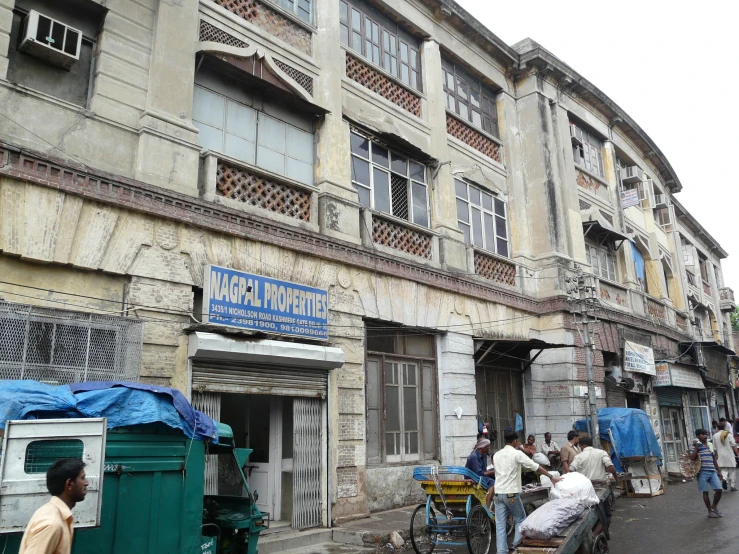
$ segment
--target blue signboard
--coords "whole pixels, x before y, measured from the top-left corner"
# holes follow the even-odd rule
[[[328,340],[328,293],[324,290],[208,264],[205,269],[204,288],[204,308],[203,321],[207,323],[232,326],[238,328],[324,340]]]

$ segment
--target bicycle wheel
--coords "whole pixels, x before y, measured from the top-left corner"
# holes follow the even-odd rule
[[[488,554],[490,548],[492,543],[492,525],[491,520],[483,506],[477,505],[472,508],[467,518],[466,534],[468,549],[471,554]]]
[[[436,534],[431,532],[429,523],[436,524],[436,519],[434,509],[429,507],[429,522],[426,518],[426,505],[421,503],[414,511],[411,519],[410,532],[411,543],[416,554],[430,554],[433,550],[435,546]]]

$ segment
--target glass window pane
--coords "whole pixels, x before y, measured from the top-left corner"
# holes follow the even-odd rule
[[[266,170],[274,172],[283,176],[286,172],[286,163],[284,154],[258,145],[257,152],[257,156],[256,165]]]
[[[417,388],[413,386],[411,387],[403,387],[403,401],[404,429],[406,432],[411,431],[418,431]]]
[[[397,76],[398,72],[397,67],[397,58],[393,57],[391,57],[391,65],[389,70],[393,75]]]
[[[361,31],[361,14],[358,10],[352,9],[352,26],[353,30],[357,31]]]
[[[384,60],[383,67],[387,70],[389,70],[389,68],[391,65],[390,59],[391,59],[389,54],[385,52],[384,56]]]
[[[255,163],[255,143],[244,139],[238,136],[226,133],[224,153],[229,156],[242,161],[253,164]]]
[[[462,118],[466,120],[469,119],[469,115],[468,106],[464,103],[461,101],[459,101],[459,108],[458,113]]]
[[[475,107],[480,108],[480,94],[478,89],[477,91],[474,87],[470,87],[470,101],[471,105]]]
[[[257,142],[260,147],[268,148],[282,154],[286,153],[286,124],[278,120],[260,113],[259,116],[259,123],[258,138]]]
[[[340,27],[341,27],[341,43],[347,46],[349,46],[349,42],[348,38],[349,36],[349,32],[348,27],[342,24]]]
[[[499,238],[496,239],[497,244],[497,248],[496,252],[501,255],[504,256],[508,257],[509,255],[508,243],[506,240]]]
[[[351,156],[352,170],[352,180],[368,186],[370,185],[369,174],[369,162],[356,157],[357,156]]]
[[[414,161],[410,161],[410,177],[415,180],[425,183],[426,182],[425,175],[425,166]]]
[[[457,94],[462,98],[466,100],[468,97],[468,86],[465,82],[458,78],[457,81]]]
[[[413,222],[424,227],[429,227],[428,213],[427,192],[426,185],[413,181],[412,186]]]
[[[507,236],[506,221],[500,217],[496,216],[496,223],[497,235],[503,238],[507,238]]]
[[[467,202],[458,198],[456,201],[457,211],[457,216],[458,220],[462,221],[469,224],[469,206]]]
[[[365,207],[370,208],[370,192],[369,188],[367,188],[360,186],[355,183],[354,186],[357,191],[360,204]]]
[[[355,133],[350,133],[350,140],[351,152],[359,155],[365,158],[369,158],[369,142],[366,138],[359,135]]]
[[[489,194],[485,192],[481,192],[482,196],[482,205],[485,210],[487,210],[492,211],[493,199],[492,195]]]
[[[311,22],[311,7],[310,3],[306,0],[299,0],[297,13],[300,18],[307,22]]]
[[[408,51],[408,46],[405,42],[401,41],[399,42],[400,46],[400,55],[401,61],[408,63],[409,62]]]
[[[379,44],[379,25],[373,22],[372,25],[372,40],[375,44]]]
[[[472,223],[473,239],[473,244],[482,248],[483,244],[482,217],[482,213],[478,208],[472,207],[471,212]]]
[[[454,83],[454,77],[452,73],[448,73],[446,74],[447,78],[446,85],[449,90],[453,92],[455,90]]]
[[[391,34],[390,37],[390,50],[391,54],[396,55],[397,53],[397,47],[396,38],[395,36]]]
[[[377,168],[373,168],[373,173],[374,183],[373,181],[374,191],[374,209],[380,211],[387,213],[390,213],[390,202],[389,179],[389,174]]]
[[[478,206],[480,206],[481,202],[480,190],[474,187],[470,186],[469,188],[470,200],[471,204]]]
[[[418,69],[418,53],[415,49],[411,49],[411,66],[413,70]]]
[[[352,35],[352,49],[361,54],[362,52],[362,44],[361,35],[357,32],[353,32]]]
[[[485,213],[483,214],[484,220],[485,246],[487,248],[490,250],[494,250],[494,243],[495,237],[493,217],[492,215]]]
[[[224,152],[224,139],[223,132],[219,127],[218,129],[194,120],[193,123],[199,130],[198,141],[203,150],[212,150],[218,152]]]
[[[253,109],[229,100],[227,104],[226,130],[230,133],[241,137],[252,142],[256,141],[257,112]]]
[[[451,111],[455,111],[456,113],[456,97],[452,94],[449,93],[445,96],[447,96],[447,106],[445,107]]]
[[[193,119],[210,125],[214,127],[223,128],[225,111],[225,100],[223,96],[216,94],[201,87],[195,86],[194,90]]]
[[[497,197],[494,201],[495,205],[495,211],[496,215],[503,217],[505,217],[505,203],[499,199]]]
[[[378,65],[380,64],[380,51],[379,46],[373,46],[372,49],[372,61]]]
[[[383,42],[383,46],[384,50],[389,50],[389,35],[388,31],[384,30],[383,29],[382,36]]]
[[[409,69],[407,65],[403,64],[401,64],[400,69],[400,78],[404,83],[408,83],[409,79]]]
[[[472,110],[471,113],[471,121],[474,125],[478,127],[482,127],[482,121],[480,113],[476,111]]]
[[[348,22],[348,6],[346,2],[340,1],[340,20],[343,24]]]
[[[408,162],[406,158],[397,155],[393,153],[392,156],[391,167],[392,171],[400,174],[406,176],[408,175]]]
[[[471,244],[470,233],[470,229],[469,225],[460,223],[459,226],[460,230],[463,232],[464,238],[464,242],[467,244]]]
[[[287,157],[287,176],[300,182],[308,184],[313,184],[313,164]]]
[[[467,199],[467,184],[462,181],[456,180],[455,178],[455,188],[456,196],[460,197],[461,198]]]
[[[388,150],[378,145],[373,143],[372,146],[372,161],[376,164],[380,165],[384,167],[389,167],[389,155]]]
[[[386,385],[385,389],[386,395],[386,402],[385,406],[386,410],[386,418],[385,423],[386,431],[390,432],[395,431],[400,431],[400,410],[398,392],[399,394],[399,389],[398,385]]]
[[[288,156],[302,162],[312,164],[314,160],[313,149],[313,135],[309,133],[291,126],[287,126],[287,152]]]

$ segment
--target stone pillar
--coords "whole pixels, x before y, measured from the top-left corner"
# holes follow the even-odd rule
[[[177,2],[158,2],[150,66],[146,109],[139,122],[139,141],[135,172],[137,179],[170,189],[197,196],[197,186],[199,155],[200,148],[197,143],[197,129],[191,122],[192,112],[195,54],[194,45],[197,41],[198,0],[181,0]]]
[[[346,54],[340,42],[339,0],[316,0],[315,9],[316,25],[320,31],[314,35],[313,49],[315,60],[322,70],[321,75],[315,82],[315,97],[318,103],[330,111],[319,122],[316,137],[315,179],[319,190],[319,226],[323,234],[360,244],[360,222],[358,196],[351,182],[351,161],[348,123],[343,120],[342,79],[345,75]]]
[[[0,0],[0,79],[4,80],[7,78],[8,60],[7,58],[9,49],[10,35],[13,17],[12,9],[14,8],[15,0]]]

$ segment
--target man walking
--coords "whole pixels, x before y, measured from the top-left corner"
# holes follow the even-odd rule
[[[84,500],[88,483],[86,479],[84,469],[85,465],[81,459],[69,458],[56,461],[46,473],[47,488],[52,496],[51,500],[36,511],[31,518],[27,526],[22,539],[19,554],[70,554],[73,536],[73,516],[71,510],[77,503]]]
[[[570,471],[580,473],[592,481],[604,481],[608,479],[608,474],[612,475],[614,479],[617,479],[617,473],[611,459],[607,453],[601,449],[597,449],[592,446],[592,439],[589,435],[579,439],[579,444],[582,448],[582,452],[577,455],[569,465]],[[604,503],[604,508],[606,519],[606,524],[610,526],[612,513],[611,496],[609,496]],[[594,535],[598,535],[603,530],[600,522],[594,530]]]
[[[739,451],[732,433],[725,430],[721,430],[714,435],[712,440],[715,453],[716,453],[718,466],[724,475],[727,483],[727,488],[730,487],[731,492],[736,492],[736,465],[735,454],[739,457]]]
[[[579,440],[579,436],[577,431],[571,430],[567,436],[568,441],[562,448],[560,452],[563,474],[570,472],[570,465],[573,460],[581,451],[578,446]]]
[[[694,441],[694,451],[690,453],[690,458],[693,460],[700,458],[701,466],[697,479],[699,489],[703,494],[703,499],[708,511],[708,518],[715,518],[722,517],[722,513],[718,510],[717,506],[722,496],[722,487],[721,482],[723,476],[712,447],[708,442],[708,432],[704,429],[699,429],[695,432],[698,440]],[[709,499],[709,487],[714,490],[714,496],[712,505]]]
[[[504,554],[508,552],[508,546],[506,528],[509,513],[514,517],[515,529],[513,545],[515,548],[521,541],[520,525],[526,517],[524,507],[520,497],[522,487],[521,480],[522,467],[549,477],[555,485],[561,478],[555,477],[528,457],[520,448],[520,443],[518,433],[509,431],[504,434],[505,447],[494,454],[493,461],[496,475],[494,505],[495,511],[497,554]]]

